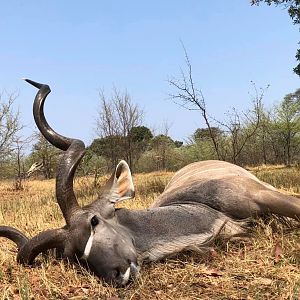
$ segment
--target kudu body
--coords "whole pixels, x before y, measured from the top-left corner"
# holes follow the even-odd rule
[[[61,136],[49,126],[44,116],[43,108],[45,99],[50,92],[49,86],[26,80],[39,89],[35,99],[33,111],[36,124],[46,139],[56,147],[65,151],[58,165],[56,181],[56,197],[67,224],[63,228],[47,230],[30,239],[13,227],[0,226],[0,235],[14,241],[19,248],[17,258],[18,262],[28,265],[32,264],[38,254],[52,248],[60,249],[68,260],[84,262],[97,275],[108,281],[122,285],[127,283],[130,276],[134,277],[143,261],[154,261],[186,249],[199,249],[208,247],[216,237],[228,239],[247,233],[248,217],[273,213],[296,219],[300,217],[300,199],[280,193],[272,186],[259,180],[252,174],[240,167],[223,161],[204,161],[191,164],[178,171],[151,208],[143,210],[131,210],[114,207],[115,203],[134,196],[134,188],[129,167],[123,160],[119,163],[98,199],[84,207],[79,207],[73,188],[73,178],[77,167],[84,154],[85,147],[82,141]]]

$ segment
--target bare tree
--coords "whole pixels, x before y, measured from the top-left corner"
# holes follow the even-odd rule
[[[228,118],[226,122],[217,121],[227,135],[226,139],[229,145],[229,149],[226,149],[226,147],[222,147],[223,151],[226,150],[222,157],[228,157],[229,154],[229,160],[234,163],[238,163],[238,158],[242,152],[246,144],[256,133],[261,123],[261,116],[263,112],[263,104],[262,102],[266,89],[257,89],[256,85],[252,82],[254,93],[251,97],[252,99],[252,108],[244,112],[239,113],[234,107],[231,112],[227,114]]]
[[[116,114],[114,107],[113,103],[112,105],[113,100],[111,98],[111,102],[108,98],[107,100],[103,90],[99,92],[100,102],[100,107],[96,121],[96,132],[100,137],[104,137],[116,135],[119,130],[118,126],[119,126],[117,119]]]
[[[219,144],[216,137],[213,133],[212,127],[209,121],[209,117],[207,112],[205,100],[204,96],[201,90],[197,89],[194,82],[192,74],[192,66],[184,44],[181,42],[184,51],[185,57],[185,62],[187,70],[186,72],[181,68],[181,75],[180,79],[172,78],[168,80],[169,84],[176,89],[176,93],[170,95],[171,99],[176,103],[186,109],[191,110],[195,110],[200,111],[201,114],[209,131],[211,140],[212,140],[216,154],[219,159],[224,159],[221,154],[219,148]]]
[[[262,105],[262,101],[265,90],[262,89],[258,90],[253,82],[253,85],[255,93],[252,97],[253,103],[253,107],[252,111],[247,111],[246,113],[238,114],[236,110],[233,108],[231,113],[228,114],[228,122],[221,122],[209,116],[208,112],[207,112],[205,99],[201,90],[197,89],[194,82],[192,72],[192,66],[187,53],[186,49],[182,43],[185,56],[186,70],[181,69],[181,76],[179,79],[173,78],[168,80],[169,84],[176,89],[176,93],[170,94],[171,99],[176,103],[182,107],[189,110],[196,110],[200,112],[205,122],[218,159],[226,160],[228,159],[236,163],[238,158],[247,142],[257,131],[260,121],[260,114]],[[210,120],[213,120],[224,133],[228,132],[227,135],[215,135],[215,126],[212,126]],[[228,142],[230,145],[228,148]]]
[[[126,154],[126,158],[128,163],[131,168],[133,168],[133,142],[130,133],[133,128],[141,124],[143,113],[136,104],[132,104],[130,96],[127,91],[121,94],[118,90],[114,89],[114,106],[117,113],[117,118],[119,121],[119,127],[121,135],[125,138],[123,139],[124,143],[124,151]]]
[[[127,91],[121,92],[115,88],[113,88],[113,92],[111,97],[107,98],[102,90],[100,93],[100,109],[96,121],[96,132],[101,138],[106,139],[106,145],[108,142],[111,154],[111,161],[113,165],[116,165],[118,159],[122,158],[127,160],[128,164],[132,169],[134,157],[133,157],[131,133],[132,129],[140,125],[143,117],[143,112],[138,105],[133,103],[129,94]],[[117,148],[120,149],[120,145],[122,149],[122,157],[118,157]]]
[[[17,134],[22,128],[20,122],[20,118],[19,111],[14,111],[13,106],[14,102],[18,96],[18,93],[14,92],[15,93],[8,93],[4,91],[0,95],[0,160],[6,159],[13,151],[14,149],[13,145]]]
[[[33,140],[33,135],[26,138],[18,137],[15,138],[13,145],[15,160],[15,179],[14,186],[15,190],[23,190],[23,182],[26,177],[26,175],[24,163],[24,155],[25,150]]]
[[[42,169],[43,175],[45,179],[49,179],[53,177],[55,173],[56,166],[58,161],[59,155],[62,152],[56,148],[47,141],[41,133],[37,132],[34,135],[34,139],[36,140],[35,144],[33,146],[32,152],[30,157],[32,161],[33,162],[42,163]]]

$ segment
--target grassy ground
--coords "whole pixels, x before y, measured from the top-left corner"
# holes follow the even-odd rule
[[[0,299],[300,299],[300,233],[298,228],[291,228],[290,224],[283,225],[276,220],[270,218],[267,224],[260,222],[254,230],[254,237],[246,242],[231,242],[225,245],[215,245],[214,250],[205,256],[194,253],[181,254],[177,257],[160,262],[144,265],[138,280],[126,287],[117,289],[106,285],[100,280],[92,276],[85,271],[52,258],[47,259],[41,256],[37,260],[38,265],[33,268],[23,267],[16,263],[16,248],[13,243],[5,239],[1,239],[0,254]],[[48,228],[60,227],[64,224],[61,213],[55,201],[54,192],[54,180],[48,181],[30,181],[26,183],[24,191],[17,192],[13,191],[11,182],[0,182],[0,224],[15,226],[30,236]],[[123,204],[131,208],[143,208],[149,206],[163,189],[172,174],[166,173],[136,176],[137,195],[135,200],[129,201]],[[261,167],[250,170],[263,180],[291,193],[298,193],[300,186],[300,170],[293,168],[286,169],[279,167]],[[91,187],[89,179],[77,179],[76,190],[81,203],[86,203],[95,197],[95,192]]]

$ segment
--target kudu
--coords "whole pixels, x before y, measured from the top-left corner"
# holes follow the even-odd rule
[[[31,266],[38,254],[54,247],[62,252],[64,257],[75,262],[84,262],[92,272],[108,281],[121,285],[127,284],[129,278],[137,275],[139,267],[143,261],[155,261],[187,249],[205,249],[218,237],[226,239],[245,234],[249,229],[247,219],[252,216],[259,216],[270,213],[297,219],[300,215],[300,199],[280,193],[272,186],[261,181],[241,167],[222,161],[205,161],[193,163],[178,171],[162,193],[150,208],[142,210],[132,210],[114,207],[117,202],[134,196],[134,188],[130,170],[126,162],[121,161],[104,187],[98,199],[86,206],[80,208],[73,189],[73,179],[75,171],[85,152],[85,147],[82,141],[65,137],[55,132],[48,124],[45,118],[43,109],[45,100],[50,91],[49,86],[26,80],[39,89],[34,101],[33,112],[35,121],[40,131],[49,142],[64,152],[58,164],[56,180],[56,197],[66,223],[63,228],[47,230],[30,239],[13,227],[0,226],[0,235],[14,241],[18,247],[17,262]]]

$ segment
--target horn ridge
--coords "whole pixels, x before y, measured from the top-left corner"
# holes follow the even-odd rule
[[[51,144],[60,149],[66,151],[72,143],[73,139],[60,135],[51,128],[46,120],[44,113],[44,103],[48,95],[51,91],[50,87],[45,84],[38,83],[29,79],[23,79],[27,82],[39,89],[36,95],[33,106],[33,113],[36,124],[40,131],[43,135]]]
[[[57,201],[63,214],[67,224],[70,225],[71,219],[74,214],[80,209],[74,190],[73,185],[73,181],[76,169],[79,164],[85,153],[85,147],[83,142],[79,140],[73,140],[72,144],[60,159],[57,170],[56,183],[56,195]]]
[[[41,233],[30,239],[29,239],[20,231],[13,227],[7,226],[0,226],[0,237],[4,237],[9,239],[16,243],[18,248],[17,261],[22,264],[27,265],[31,265],[38,254],[47,250],[55,248],[62,249],[64,248],[67,238],[67,231],[63,228],[47,230]]]
[[[52,229],[44,231],[35,236],[29,240],[21,247],[17,255],[17,262],[26,265],[32,265],[36,257],[41,253],[47,250],[55,248],[59,249],[63,249],[64,247],[67,235],[67,231],[62,228],[57,229]]]
[[[13,227],[7,226],[0,226],[0,237],[4,237],[9,239],[16,243],[18,248],[20,249],[21,248],[27,243],[29,239],[20,231]]]
[[[61,135],[56,132],[51,128],[46,120],[44,113],[44,103],[48,95],[51,91],[49,85],[38,83],[28,79],[24,80],[39,89],[36,95],[33,106],[33,113],[35,121],[40,131],[51,144],[60,149],[66,151],[61,158],[57,167],[56,186],[56,198],[67,224],[70,225],[71,218],[73,214],[80,209],[80,207],[77,201],[73,188],[73,181],[76,169],[85,153],[85,145],[81,140],[69,138]]]

